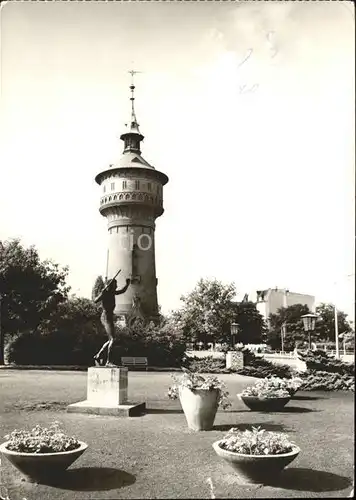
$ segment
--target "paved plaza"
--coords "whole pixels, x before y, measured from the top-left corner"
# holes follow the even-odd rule
[[[276,413],[261,413],[248,411],[235,396],[254,379],[235,375],[219,375],[227,384],[232,400],[232,409],[218,411],[213,431],[195,432],[188,429],[179,402],[168,400],[166,393],[171,381],[170,374],[165,372],[129,372],[129,390],[133,399],[146,401],[147,413],[143,417],[121,418],[66,413],[66,405],[86,398],[86,372],[21,370],[0,369],[1,398],[0,417],[0,436],[16,428],[30,428],[36,424],[47,426],[55,419],[63,424],[65,431],[88,443],[88,450],[68,471],[63,479],[55,485],[39,485],[23,482],[18,472],[6,461],[2,459],[2,479],[8,488],[10,500],[102,499],[149,498],[254,498],[347,497],[352,489],[354,454],[354,393],[326,393],[302,392],[286,406],[285,411]],[[230,427],[248,428],[253,425],[260,425],[267,429],[286,432],[301,448],[301,454],[284,472],[278,483],[260,487],[241,485],[234,474],[215,454],[211,444],[222,437]]]

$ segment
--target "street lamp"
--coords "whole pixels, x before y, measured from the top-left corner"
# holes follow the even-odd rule
[[[286,323],[284,322],[281,327],[281,348],[283,354],[284,352],[284,344],[286,332]]]
[[[232,348],[235,344],[235,335],[237,335],[239,331],[239,325],[236,323],[231,323],[231,340]]]
[[[311,348],[311,332],[315,330],[315,326],[316,320],[318,316],[312,313],[311,313],[301,316],[302,320],[303,318],[303,324],[305,332],[308,332],[308,341],[309,351]]]

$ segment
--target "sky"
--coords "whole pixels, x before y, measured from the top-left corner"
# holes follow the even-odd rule
[[[170,179],[164,190],[164,214],[156,222],[156,261],[159,302],[164,313],[181,306],[180,297],[190,292],[200,278],[216,278],[226,283],[235,282],[238,299],[248,292],[254,300],[254,291],[277,286],[294,292],[316,295],[316,302],[332,302],[354,318],[354,275],[354,221],[355,152],[354,107],[354,15],[352,2],[245,2],[5,2],[1,4],[0,241],[18,237],[26,245],[36,245],[42,259],[49,258],[70,268],[68,281],[74,294],[89,297],[96,275],[105,273],[107,238],[106,220],[98,212],[100,192],[93,178],[121,155],[124,145],[119,138],[130,115],[129,86],[131,68],[142,72],[136,75],[136,113],[143,135],[142,156]]]

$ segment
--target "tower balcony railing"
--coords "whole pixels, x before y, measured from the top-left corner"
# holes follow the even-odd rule
[[[129,193],[117,193],[104,196],[100,199],[100,206],[111,204],[132,203],[140,203],[154,205],[163,206],[163,201],[162,197],[155,195],[151,195],[147,193],[139,192],[131,192]]]

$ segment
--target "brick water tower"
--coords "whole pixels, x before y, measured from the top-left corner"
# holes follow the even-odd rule
[[[130,285],[125,293],[116,296],[115,314],[127,323],[138,317],[147,320],[155,320],[158,316],[157,283],[155,260],[155,219],[163,214],[163,187],[168,181],[168,177],[163,173],[157,170],[144,159],[141,154],[141,143],[145,137],[140,133],[136,117],[134,103],[135,99],[134,95],[135,87],[132,80],[131,89],[131,120],[127,127],[127,131],[119,137],[124,143],[123,153],[119,161],[97,175],[94,180],[100,185],[101,194],[99,212],[107,219],[108,229],[107,277],[112,279],[119,269],[122,269],[117,278],[118,288],[124,287],[126,278],[130,278]],[[131,72],[132,78],[135,72]]]

